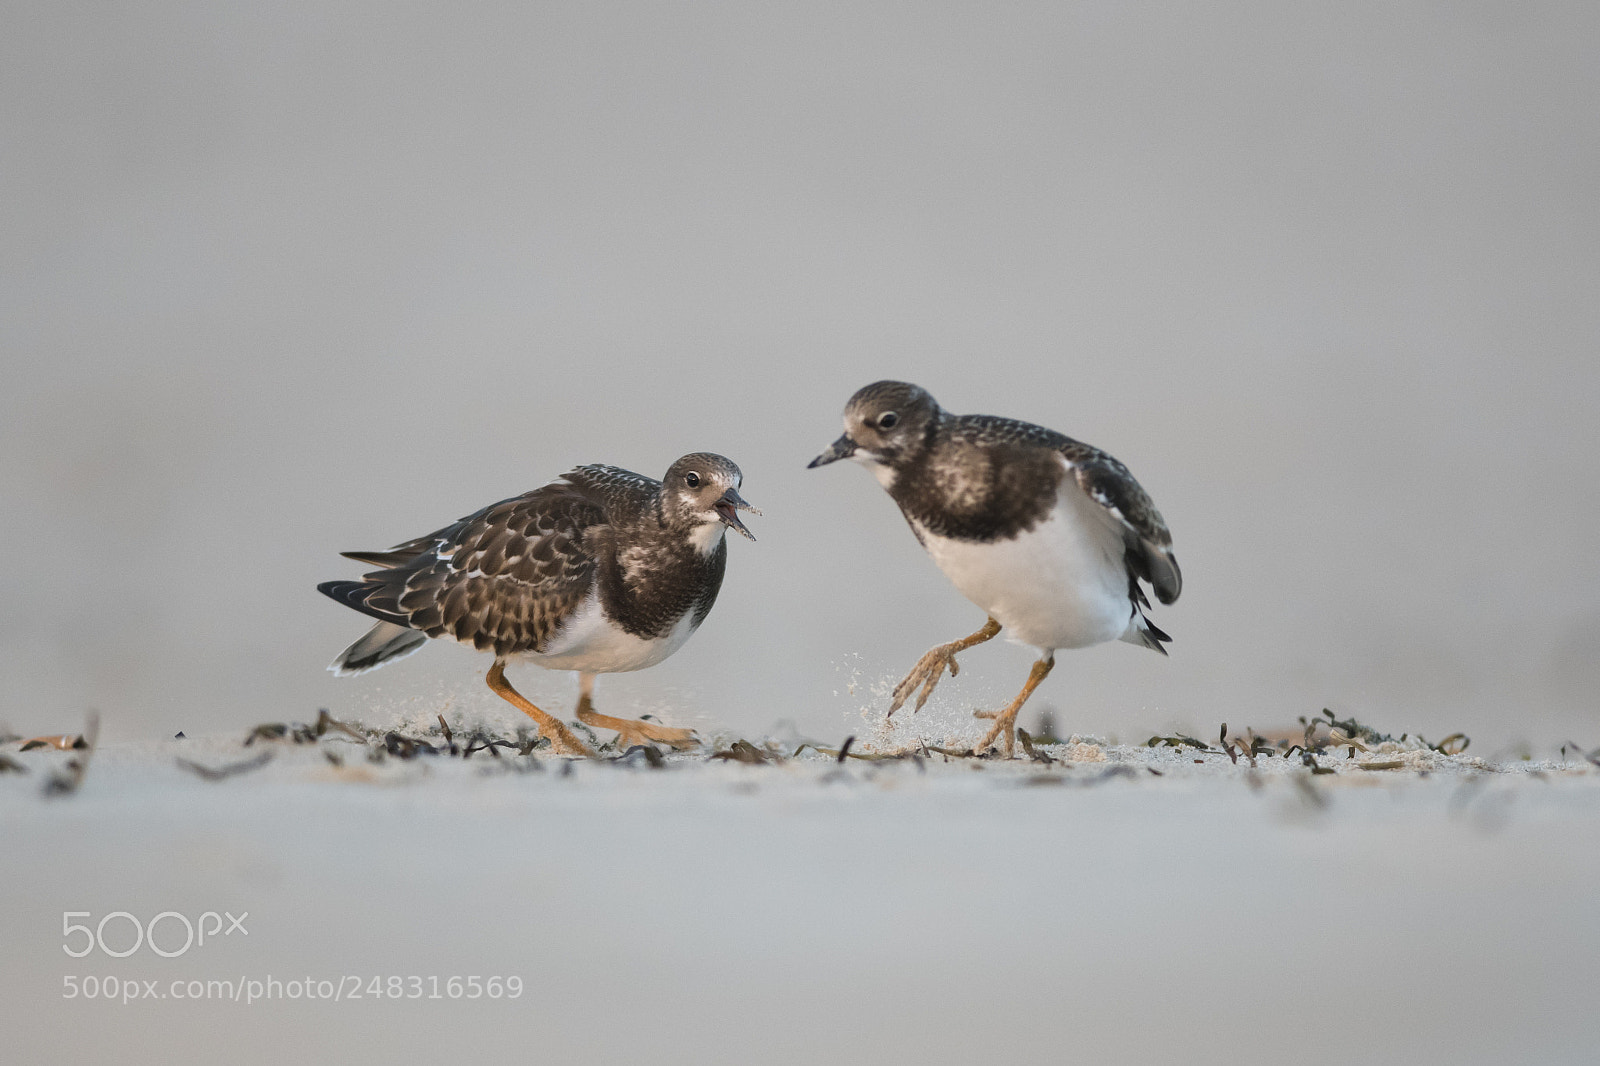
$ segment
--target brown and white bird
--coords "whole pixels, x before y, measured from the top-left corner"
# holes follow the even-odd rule
[[[849,457],[866,465],[900,507],[918,540],[960,592],[989,614],[985,626],[968,637],[932,648],[894,690],[890,715],[921,685],[914,711],[924,704],[946,669],[957,674],[956,653],[1006,632],[1010,638],[1042,652],[1020,693],[1004,709],[977,714],[996,722],[974,750],[982,752],[999,736],[1009,757],[1014,749],[1014,724],[1020,708],[1053,667],[1055,652],[1119,639],[1161,652],[1170,638],[1143,615],[1149,604],[1139,582],[1149,583],[1163,605],[1177,600],[1182,581],[1165,521],[1127,468],[1105,452],[1045,428],[1012,419],[946,413],[926,390],[905,382],[881,381],[858,390],[844,409],[844,435],[808,465],[815,467]]]
[[[644,669],[676,652],[707,617],[722,585],[728,550],[723,536],[729,527],[754,541],[736,512],[755,511],[738,493],[743,478],[737,465],[717,454],[688,454],[671,464],[661,482],[608,464],[581,466],[541,487],[487,507],[444,528],[382,552],[345,552],[344,556],[381,568],[356,581],[325,581],[318,590],[379,621],[329,666],[338,675],[360,674],[415,651],[431,637],[445,637],[495,655],[486,680],[493,691],[532,717],[558,753],[593,754],[564,724],[520,695],[503,675],[508,662],[532,662],[546,668],[577,671],[581,682],[576,717],[587,725],[617,731],[619,748],[658,741],[682,748],[696,743],[692,731],[596,714],[591,692],[596,674]]]

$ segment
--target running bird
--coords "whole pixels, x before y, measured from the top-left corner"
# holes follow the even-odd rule
[[[901,509],[918,540],[960,592],[989,614],[985,626],[970,636],[931,648],[894,690],[890,716],[921,686],[914,710],[922,708],[947,667],[953,677],[958,671],[955,654],[1007,631],[1010,638],[1042,652],[1020,693],[1002,710],[976,713],[995,722],[973,751],[982,752],[1001,735],[1007,757],[1014,752],[1014,724],[1020,708],[1053,667],[1055,650],[1079,648],[1119,639],[1167,654],[1161,644],[1171,640],[1142,613],[1150,605],[1139,583],[1149,583],[1161,604],[1174,603],[1181,591],[1181,573],[1172,552],[1170,532],[1151,500],[1124,465],[1100,450],[1043,427],[994,416],[949,414],[924,389],[909,383],[883,380],[860,389],[844,408],[844,434],[808,465],[813,468],[851,457],[869,468]]]
[[[530,716],[560,754],[594,754],[560,721],[521,696],[503,675],[508,662],[529,661],[546,668],[578,671],[581,686],[576,717],[590,726],[617,731],[619,748],[658,741],[682,748],[697,743],[691,731],[597,714],[591,697],[596,674],[643,669],[661,662],[681,647],[708,615],[720,589],[727,559],[726,529],[755,540],[735,512],[755,510],[739,495],[742,473],[729,459],[710,453],[692,453],[672,463],[661,482],[614,466],[586,464],[529,493],[491,505],[445,528],[382,552],[345,552],[346,557],[381,568],[356,581],[325,581],[318,590],[379,621],[328,668],[338,675],[359,674],[414,652],[431,637],[447,637],[495,655],[486,679],[491,690]]]

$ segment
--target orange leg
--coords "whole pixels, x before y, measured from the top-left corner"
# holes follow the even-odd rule
[[[536,706],[514,689],[504,676],[505,661],[497,658],[485,678],[490,689],[534,719],[541,734],[549,739],[556,753],[588,756],[592,757],[594,753],[561,722]]]
[[[977,753],[983,752],[1003,731],[1005,756],[1010,759],[1014,752],[1014,734],[1015,720],[1021,708],[1037,686],[1047,677],[1054,665],[1053,652],[1034,664],[1022,690],[1007,707],[999,711],[976,711],[974,717],[995,719],[995,724],[984,738],[972,750]]]
[[[952,677],[958,675],[959,667],[954,657],[956,653],[991,639],[1000,633],[1002,626],[991,616],[980,630],[965,638],[937,646],[925,653],[909,674],[896,686],[888,715],[890,716],[903,705],[919,684],[923,687],[913,710],[918,711],[925,704],[947,667]]]
[[[621,750],[654,742],[666,743],[676,749],[695,747],[700,743],[691,730],[671,728],[640,720],[622,719],[600,714],[593,710],[592,693],[595,674],[580,674],[580,695],[575,716],[588,726],[618,731],[617,747]]]

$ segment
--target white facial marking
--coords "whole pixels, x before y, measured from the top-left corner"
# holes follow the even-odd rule
[[[891,489],[896,480],[896,471],[868,452],[858,449],[850,458],[869,469],[885,490]]]
[[[702,556],[709,556],[722,541],[727,528],[721,521],[719,517],[712,521],[702,523],[694,528],[689,534],[689,541]]]

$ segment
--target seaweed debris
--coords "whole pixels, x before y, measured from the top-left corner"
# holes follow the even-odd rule
[[[652,745],[633,745],[621,754],[612,757],[609,761],[616,765],[633,765],[641,759],[649,769],[664,769],[666,764],[664,757],[659,749]]]
[[[410,760],[422,755],[438,755],[444,750],[425,741],[404,736],[394,731],[387,731],[383,737],[383,750],[390,755],[403,760]]]
[[[1206,752],[1212,752],[1217,751],[1203,742],[1191,737],[1180,734],[1169,736],[1152,736],[1144,746],[1153,748],[1162,746],[1179,749],[1187,747]]]
[[[741,738],[725,749],[713,751],[706,760],[733,761],[752,765],[775,763],[783,761],[781,757]],[[803,745],[795,751],[796,755],[808,745]]]
[[[1057,762],[1053,757],[1036,749],[1035,740],[1025,728],[1017,727],[1016,732],[1026,755],[1034,761],[1048,765]],[[1041,739],[1040,743],[1045,743]]]

